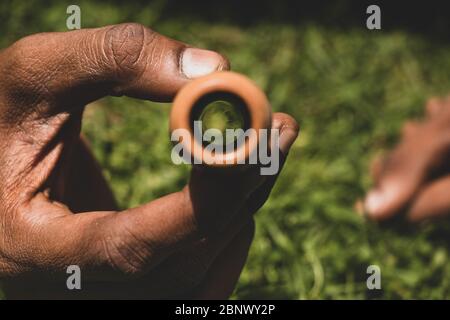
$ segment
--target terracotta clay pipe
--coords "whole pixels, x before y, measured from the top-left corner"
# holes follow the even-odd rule
[[[270,105],[264,93],[249,78],[237,73],[224,71],[211,74],[194,80],[182,88],[177,95],[172,106],[170,117],[170,128],[171,134],[177,129],[183,129],[191,133],[188,139],[182,139],[174,142],[183,144],[183,149],[188,151],[191,160],[214,167],[234,167],[238,163],[248,163],[249,156],[256,151],[261,138],[259,133],[261,129],[270,129],[271,123],[271,110]],[[250,135],[240,145],[236,143],[231,151],[226,151],[219,153],[208,150],[203,143],[194,137],[194,121],[201,120],[206,121],[210,118],[215,119],[214,110],[221,111],[233,116],[238,124],[232,124],[234,128],[238,126],[245,130],[251,128],[256,130],[249,130],[258,134]],[[231,124],[228,116],[226,123],[227,128]]]

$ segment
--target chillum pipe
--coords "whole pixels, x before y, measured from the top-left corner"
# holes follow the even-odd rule
[[[181,139],[176,143],[181,143],[190,156],[192,163],[200,163],[215,167],[229,167],[234,166],[238,163],[248,163],[249,156],[257,150],[260,139],[260,129],[266,129],[270,133],[271,121],[271,107],[263,91],[247,77],[237,73],[226,71],[221,71],[194,80],[183,87],[176,96],[170,114],[170,133],[178,129],[183,129],[190,133],[189,139]],[[205,144],[194,137],[194,120],[200,120],[212,122],[217,117],[225,118],[225,123],[217,129],[234,128],[239,127],[244,130],[255,129],[247,132],[257,133],[248,135],[241,145],[233,144],[235,146],[232,150],[218,153],[205,148]],[[220,114],[215,114],[216,109]],[[204,124],[202,130],[206,129]]]

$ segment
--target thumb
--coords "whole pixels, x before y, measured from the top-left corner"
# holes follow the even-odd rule
[[[175,40],[166,37],[139,24],[127,23],[95,29],[84,29],[70,32],[37,34],[21,39],[10,47],[2,56],[0,68],[8,76],[0,81],[13,91],[22,90],[29,96],[34,93],[41,98],[58,102],[58,98],[83,105],[106,95],[127,95],[132,97],[162,101],[170,100],[178,90],[182,86],[191,79],[219,70],[228,69],[229,65],[227,59],[216,52],[194,48]]]

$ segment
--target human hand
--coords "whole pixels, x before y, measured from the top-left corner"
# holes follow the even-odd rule
[[[450,215],[450,104],[450,97],[443,99],[430,99],[426,106],[427,118],[421,122],[407,122],[403,128],[402,140],[384,160],[378,160],[373,163],[372,173],[376,187],[368,193],[365,202],[365,210],[370,218],[377,220],[385,220],[399,214],[404,214],[406,219],[412,222],[416,222]]]
[[[215,52],[200,50],[160,35],[138,24],[122,24],[96,29],[86,29],[64,33],[46,33],[33,35],[20,40],[0,53],[0,177],[0,276],[8,298],[226,298],[231,294],[246,259],[254,230],[253,214],[266,200],[277,177],[261,177],[258,170],[249,169],[243,173],[223,175],[214,171],[194,169],[189,183],[184,189],[138,207],[120,211],[97,163],[80,135],[82,115],[85,105],[106,95],[125,96],[169,102],[181,87],[191,79],[216,71],[230,68],[227,60]],[[274,114],[272,127],[280,129],[280,150],[284,159],[298,132],[296,121],[284,114]],[[82,270],[82,290],[69,291],[66,287],[66,267],[77,264]]]

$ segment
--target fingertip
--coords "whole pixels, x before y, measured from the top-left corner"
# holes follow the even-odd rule
[[[229,70],[230,64],[227,58],[220,54],[214,51],[195,48],[187,47],[182,53],[180,61],[180,65],[181,71],[184,76],[189,79],[194,79],[203,76],[207,75],[216,71]]]
[[[282,130],[283,127],[290,127],[294,129],[298,132],[299,130],[299,125],[295,118],[290,115],[285,113],[278,112],[273,114],[272,119],[272,128]]]
[[[381,217],[383,217],[384,213],[383,208],[385,205],[384,197],[382,192],[377,190],[373,190],[368,193],[364,202],[364,208],[365,214],[369,217],[374,219],[378,219]]]
[[[407,195],[399,184],[391,181],[391,182],[382,184],[380,188],[372,189],[367,195],[364,202],[364,207],[365,215],[370,218],[376,220],[384,220],[390,218],[401,210],[407,200],[406,195]]]
[[[299,126],[296,120],[291,116],[287,114],[283,113],[275,113],[273,116],[272,125],[272,129],[279,129],[279,146],[282,153],[286,155],[294,142],[297,138],[299,134]]]

